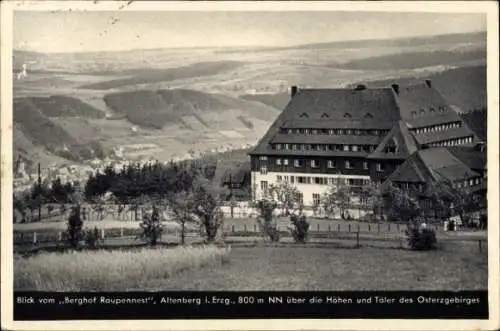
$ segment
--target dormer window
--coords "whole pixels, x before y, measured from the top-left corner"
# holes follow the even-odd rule
[[[373,118],[373,115],[370,113],[366,113],[365,116],[365,118]]]
[[[414,118],[417,114],[417,112],[416,111],[412,111],[411,114]]]
[[[440,106],[439,109],[440,112],[444,112],[445,110],[443,106]]]
[[[308,118],[308,114],[304,112],[305,113],[303,113],[299,116],[302,118]]]
[[[426,111],[422,108],[421,110],[420,108],[420,114],[424,114],[425,112]]]
[[[344,116],[344,118],[351,118],[352,117],[349,113],[345,113]]]
[[[282,148],[281,144],[276,144],[276,150],[281,150],[281,146]]]
[[[431,107],[430,110],[431,113],[435,113],[435,108]],[[441,107],[440,108],[441,110]]]
[[[321,116],[321,118],[329,118],[329,115],[327,113],[323,113]]]
[[[310,134],[310,130],[308,129],[304,129],[304,133],[306,134]]]
[[[293,134],[293,130],[292,129],[288,129],[288,134],[291,134],[289,135]]]

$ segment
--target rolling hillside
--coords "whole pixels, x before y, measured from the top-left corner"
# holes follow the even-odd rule
[[[84,89],[105,90],[116,89],[124,86],[160,82],[166,82],[180,79],[184,79],[194,77],[213,75],[222,71],[231,70],[241,65],[241,63],[234,61],[222,61],[218,62],[200,62],[188,66],[182,67],[163,69],[140,69],[125,71],[121,71],[120,74],[131,74],[131,77],[106,81],[97,83],[83,85],[80,87]]]
[[[144,127],[160,129],[167,125],[179,124],[189,126],[188,122],[193,117],[203,126],[207,128],[221,124],[227,124],[228,128],[238,124],[230,123],[240,116],[240,120],[255,118],[266,121],[272,121],[277,115],[277,110],[260,104],[219,94],[215,94],[183,89],[175,89],[171,90],[158,90],[154,91],[148,90],[113,93],[105,95],[104,100],[107,106],[120,114],[124,114],[131,123]],[[248,123],[240,123],[248,127]]]
[[[406,78],[390,79],[368,82],[366,86],[389,86],[394,83],[405,85],[421,82],[425,79],[431,79],[434,86],[443,96],[447,100],[453,105],[458,106],[462,111],[466,112],[473,109],[485,108],[487,105],[487,97],[486,66],[473,66],[469,67],[456,68],[433,74],[427,74]]]
[[[34,146],[41,151],[48,154],[50,153],[71,160],[76,161],[90,158],[97,154],[101,154],[102,150],[98,142],[92,139],[84,140],[75,138],[72,134],[78,133],[84,124],[83,120],[77,119],[86,116],[93,118],[101,116],[99,110],[94,110],[89,106],[84,104],[78,100],[67,97],[43,98],[34,97],[32,98],[15,98],[13,102],[13,119],[17,133],[17,136],[20,140],[20,144],[17,144],[19,151],[25,153],[27,159]],[[56,123],[57,119],[63,117],[70,117],[73,115],[76,121],[82,121],[75,126],[70,130],[66,130],[60,125]],[[52,118],[47,115],[57,115]]]
[[[413,69],[443,65],[458,65],[464,63],[468,63],[482,60],[486,58],[486,50],[476,50],[472,51],[448,51],[416,52],[379,56],[356,60],[345,63],[331,65],[331,67],[339,69],[356,70],[383,70],[406,69]]]

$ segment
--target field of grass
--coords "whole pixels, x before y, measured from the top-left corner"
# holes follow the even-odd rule
[[[282,290],[312,291],[319,290],[470,290],[487,288],[487,255],[458,243],[449,243],[442,250],[418,252],[395,249],[374,249],[369,247],[353,248],[312,248],[292,246],[288,247],[233,247],[229,259],[229,263],[224,266],[186,272],[180,277],[150,282],[147,290],[223,290],[237,291]]]
[[[60,291],[120,291],[147,288],[150,282],[158,280],[166,281],[177,274],[190,269],[198,269],[209,265],[221,267],[230,252],[230,248],[220,248],[213,246],[201,246],[199,247],[180,247],[172,249],[159,248],[155,249],[143,249],[127,251],[94,251],[42,254],[27,258],[16,257],[14,261],[14,289],[19,290]]]

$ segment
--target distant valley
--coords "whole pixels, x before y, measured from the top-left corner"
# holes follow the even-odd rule
[[[80,164],[96,158],[116,157],[117,153],[128,159],[142,159],[153,158],[164,160],[185,155],[189,152],[215,151],[222,148],[242,148],[256,143],[289,100],[288,86],[311,87],[347,87],[362,82],[370,86],[388,85],[397,82],[403,85],[427,78],[431,79],[439,91],[461,112],[486,107],[485,33],[395,40],[303,45],[282,48],[236,49],[185,49],[135,50],[127,52],[62,54],[47,54],[14,51],[14,158],[23,158],[29,166],[41,161],[43,167],[67,163]],[[27,64],[26,75],[18,76],[23,64]]]

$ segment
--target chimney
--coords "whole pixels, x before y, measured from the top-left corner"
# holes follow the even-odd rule
[[[399,94],[399,84],[392,84],[392,86],[391,84],[392,88],[396,94]]]
[[[298,87],[296,86],[291,86],[291,98],[293,98],[298,92]]]
[[[427,86],[427,87],[431,88],[432,87],[432,83],[430,79],[426,79],[425,82],[425,83]]]

